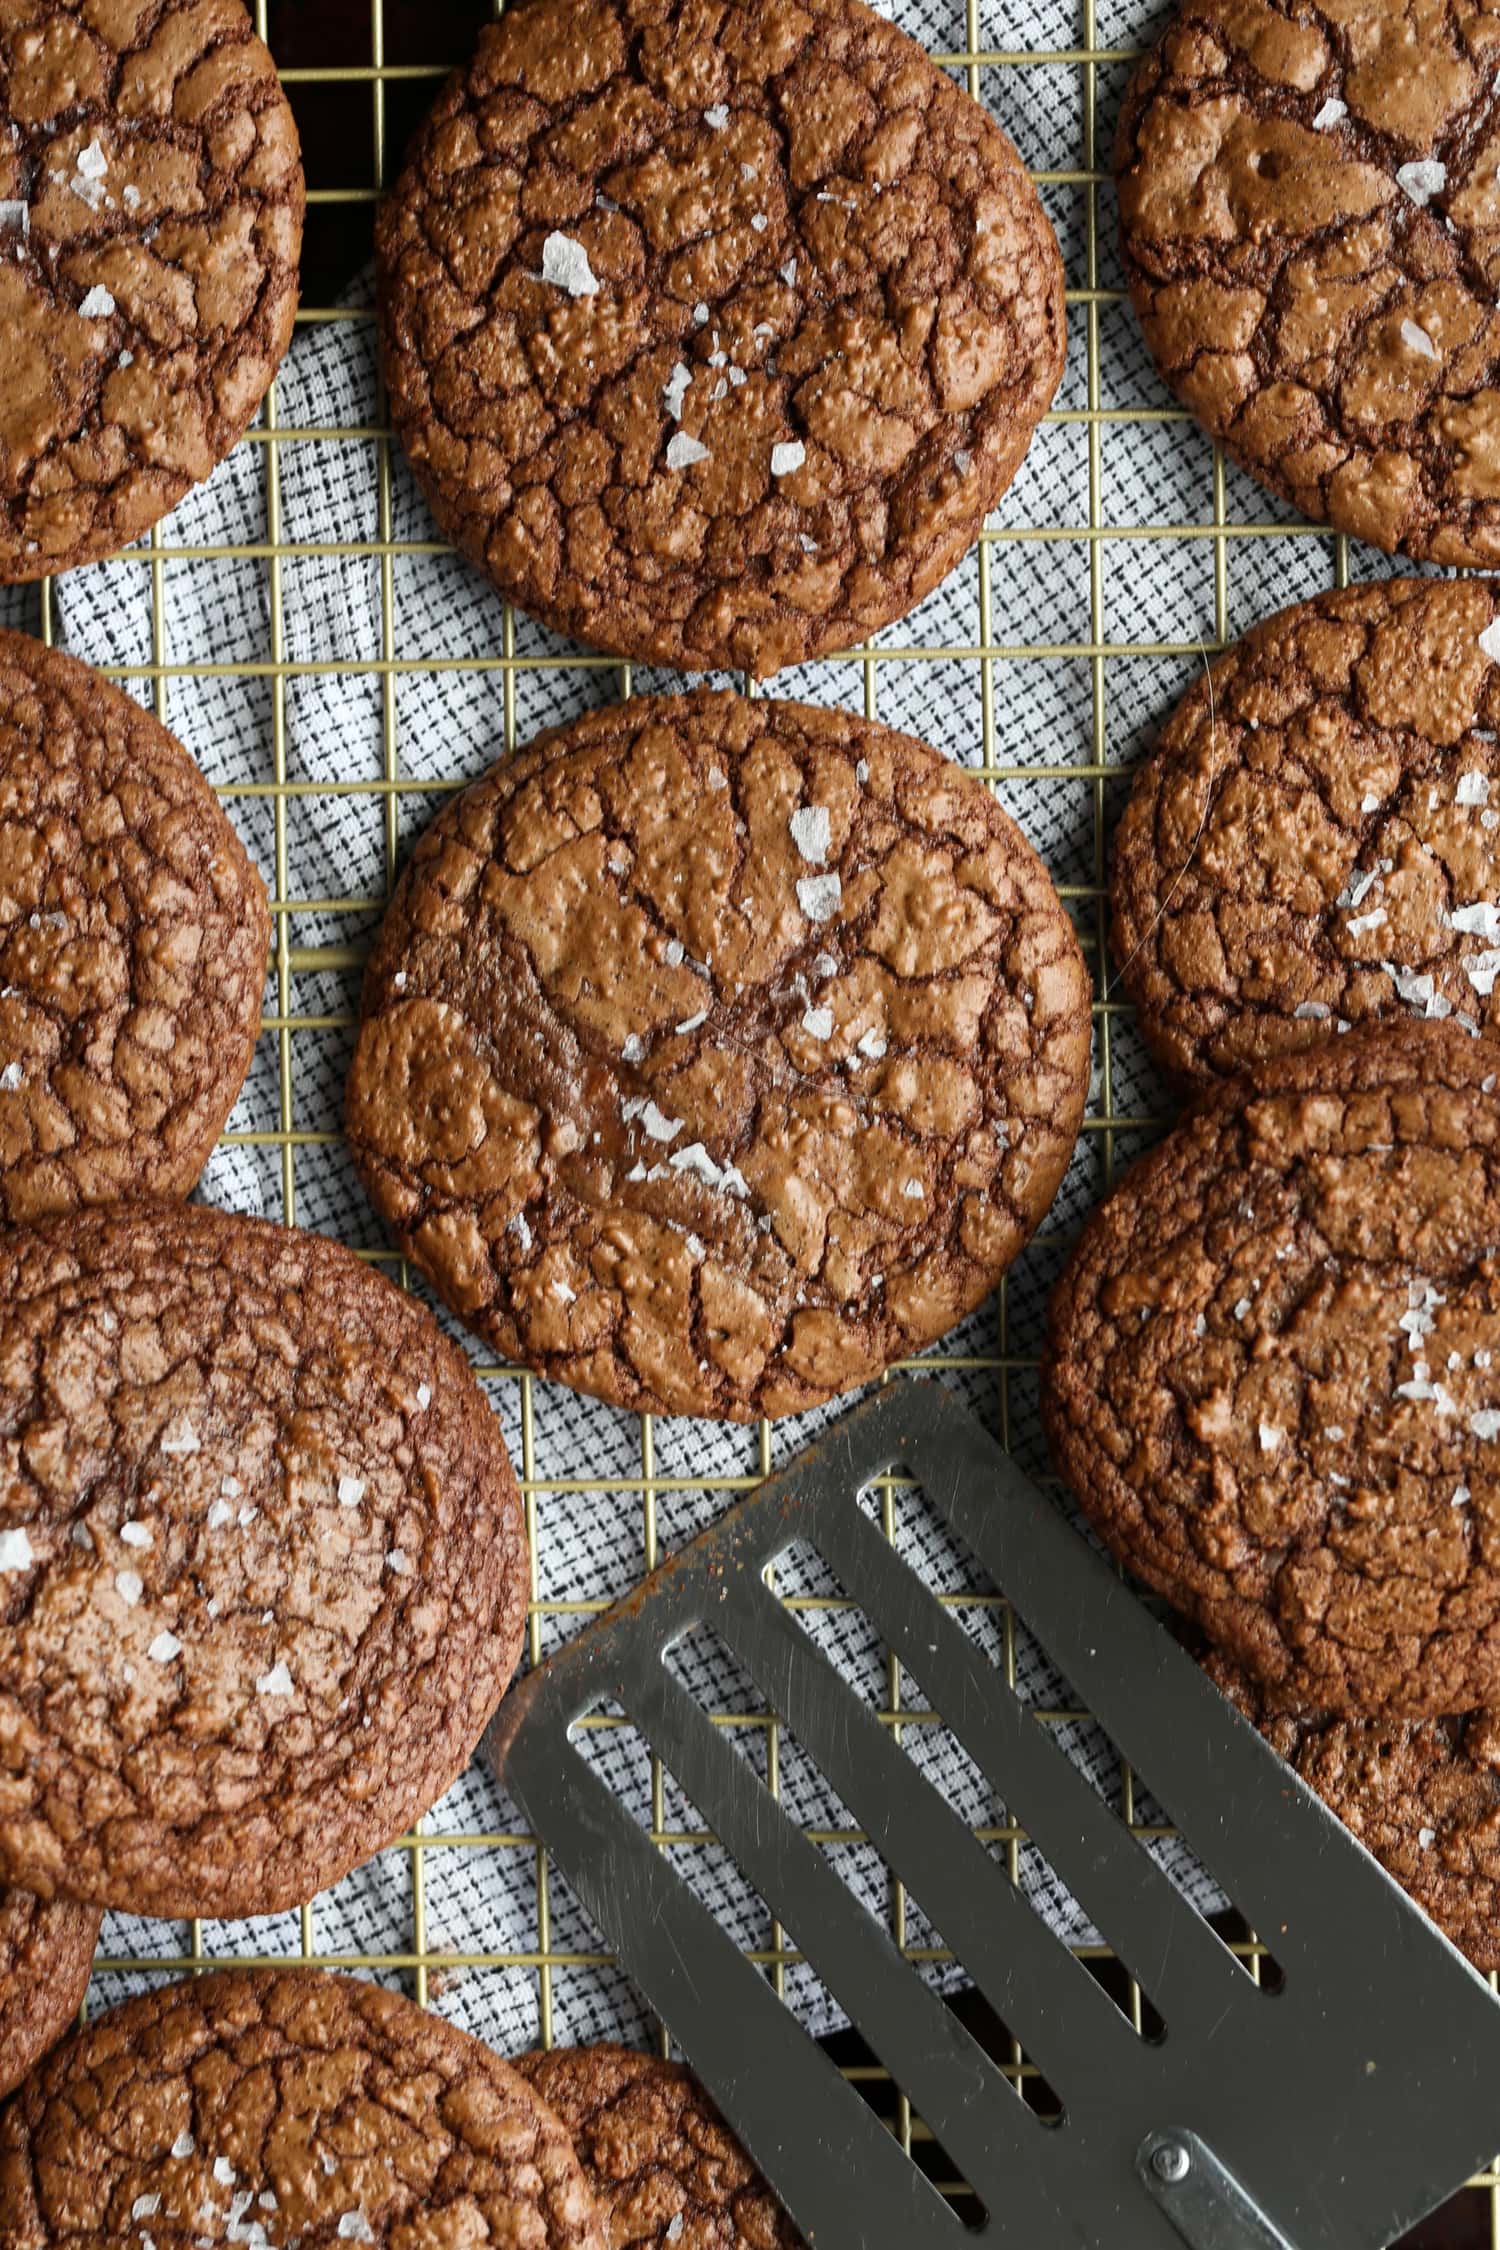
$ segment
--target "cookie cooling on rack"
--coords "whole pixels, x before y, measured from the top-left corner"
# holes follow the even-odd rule
[[[19,633],[0,632],[0,1219],[12,1224],[124,1197],[183,1196],[194,1186],[246,1078],[259,1031],[270,934],[266,889],[211,789],[178,741],[133,698],[82,663]]]
[[[1055,236],[1005,134],[915,43],[856,0],[733,0],[714,12],[634,0],[528,0],[485,31],[473,63],[448,84],[378,220],[382,349],[393,419],[442,529],[507,595],[544,622],[612,653],[694,669],[745,668],[759,675],[858,640],[911,609],[961,558],[1010,481],[1060,378],[1064,351],[1063,274]]]
[[[1039,1223],[1065,1170],[1084,1109],[1090,1053],[1089,981],[1072,927],[1039,858],[983,785],[916,740],[840,711],[703,693],[636,700],[589,715],[504,761],[445,810],[419,844],[394,898],[368,969],[346,1112],[351,1149],[376,1205],[448,1304],[494,1348],[556,1379],[631,1408],[745,1419],[813,1406],[930,1343],[981,1301]]]
[[[105,556],[136,539],[214,469],[252,420],[291,338],[305,197],[296,129],[270,57],[237,0],[168,0],[154,7],[83,0],[40,0],[0,12],[0,332],[7,342],[0,374],[0,580],[26,580]]]
[[[0,1504],[0,1880],[133,1911],[172,1916],[265,1914],[306,1900],[419,1817],[463,1769],[518,1657],[529,1582],[521,1507],[498,1428],[463,1356],[418,1303],[332,1241],[195,1206],[119,1206],[0,1236],[0,1417],[9,1469]]]
[[[1417,11],[1402,1],[1186,0],[1130,85],[1120,119],[1116,155],[1125,272],[1152,354],[1168,384],[1247,470],[1307,514],[1390,550],[1449,565],[1494,566],[1500,554],[1500,237],[1493,194],[1497,144],[1491,98],[1500,34],[1492,17],[1443,0]]]
[[[30,1893],[0,1888],[0,2099],[11,2092],[44,2053],[63,2035],[84,2001],[101,1921],[100,1909],[66,1900],[42,1901]]]
[[[1500,1700],[1500,1586],[1495,1529],[1500,1494],[1500,1134],[1500,1046],[1439,1022],[1369,1026],[1217,1088],[1125,1176],[1089,1221],[1050,1302],[1041,1399],[1051,1451],[1076,1500],[1114,1553],[1260,1683],[1305,1710],[1421,1718],[1461,1714]]]
[[[600,2211],[608,2240],[640,2250],[667,2250],[678,2242],[710,2244],[714,2250],[802,2250],[802,2238],[699,2084],[684,2066],[613,2044],[539,2050],[520,2059],[517,2068],[567,2126]]]
[[[15,2250],[146,2250],[147,2244],[240,2243],[256,2246],[364,2244],[381,2249],[608,2250],[597,2206],[563,2124],[520,2074],[478,2040],[396,1994],[347,1977],[296,1970],[222,1973],[146,1991],[89,2023],[47,2061],[0,2116],[0,2239]]]
[[[1442,582],[1394,579],[1327,594],[1278,614],[1255,629],[1190,688],[1137,773],[1112,848],[1113,950],[1147,1044],[1173,1074],[1189,1081],[1222,1076],[1373,1020],[1446,1017],[1500,1036],[1500,590],[1487,578]]]

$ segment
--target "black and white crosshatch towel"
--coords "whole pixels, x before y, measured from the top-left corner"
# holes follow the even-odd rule
[[[493,591],[436,540],[399,453],[383,446],[367,286],[336,317],[302,325],[276,390],[277,445],[258,430],[162,527],[166,559],[140,552],[66,576],[53,590],[58,641],[101,667],[163,666],[163,714],[220,789],[286,920],[288,973],[272,980],[253,1074],[202,1184],[206,1199],[376,1246],[381,1236],[337,1136],[362,952],[404,852],[450,790],[539,729],[620,694],[622,670],[505,611]],[[999,791],[1097,941],[1103,848],[1135,750],[1202,660],[1196,649],[1332,582],[1334,542],[1305,534],[1247,480],[1229,476],[1225,520],[1257,529],[1218,546],[1209,444],[1166,404],[1117,289],[1108,188],[1090,238],[1083,124],[1086,72],[1070,60],[983,70],[980,91],[1037,168],[1075,290],[1068,369],[1057,403],[977,553],[883,642],[900,656],[825,660],[779,676],[776,693],[873,711],[972,766],[991,758]],[[556,2040],[647,2036],[643,2007],[488,1776],[475,1766],[431,1814],[419,1852],[388,1850],[298,1915],[203,1927],[206,1955],[353,1958],[399,1984],[425,1952],[433,2004],[507,2051],[535,2042],[544,1987]],[[584,1606],[628,1592],[648,1564],[641,1429],[635,1418],[541,1384],[523,1430],[519,1381],[497,1377],[489,1391],[535,1504],[539,1653],[574,1631]],[[1166,1101],[1123,1016],[1110,1018],[1108,1052],[1096,1052],[1090,1121],[1049,1223],[992,1302],[930,1356],[1032,1470],[1043,1467],[1033,1370],[1046,1294],[1073,1230]],[[597,1728],[585,1745],[645,1825],[660,1812],[673,1863],[747,1950],[771,1946],[771,1917],[718,1847],[688,1838],[702,1823],[667,1778],[655,1809],[649,1753],[627,1731]],[[666,1420],[654,1426],[653,1538],[664,1553],[719,1514],[726,1482],[762,1472],[758,1431]],[[1096,1934],[944,1729],[915,1722],[902,1741],[1065,1941]],[[895,1530],[904,1551],[1037,1706],[1065,1711],[1073,1699],[1024,1630],[973,1589],[972,1566],[902,1493]],[[889,1927],[891,1880],[796,1745],[777,1742],[781,1798]],[[815,1607],[800,1615],[861,1694],[888,1708],[888,1662],[857,1614]],[[757,1702],[718,1645],[691,1643],[678,1655],[694,1693],[715,1710],[753,1720]],[[169,1960],[189,1952],[188,1929],[112,1914],[101,1947],[109,1960]],[[1065,1718],[1056,1733],[1108,1800],[1122,1801],[1119,1760],[1092,1721]],[[795,1961],[782,1972],[787,1999],[818,2032],[841,2021],[836,1999]],[[967,45],[951,0],[890,11],[933,49]],[[998,45],[1076,46],[1071,14],[1043,7],[1028,28],[980,27]],[[1171,1840],[1151,1844],[1198,1906],[1223,1903],[1208,1876]],[[1124,67],[1099,65],[1096,148],[1106,149]],[[832,1593],[812,1555],[791,1555],[777,1582],[790,1592]],[[772,1463],[787,1461],[826,1414],[774,1428]],[[904,1938],[918,1952],[943,1943],[907,1900]],[[1122,6],[1098,39],[1139,41],[1139,11]],[[746,1723],[733,1739],[766,1772],[767,1728]],[[635,668],[636,692],[681,686],[677,676]],[[134,1969],[102,1977],[103,1998],[143,1981]],[[1215,553],[1223,553],[1227,613],[1219,619]],[[15,622],[31,621],[20,594],[0,605]],[[1352,568],[1386,568],[1381,557],[1354,552]],[[1089,420],[1091,352],[1101,412]]]

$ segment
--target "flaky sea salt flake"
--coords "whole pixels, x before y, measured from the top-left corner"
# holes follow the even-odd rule
[[[594,295],[600,285],[591,268],[585,245],[555,229],[544,240],[541,275],[543,281],[562,288],[573,297]]]
[[[108,318],[116,311],[116,302],[110,291],[101,284],[97,284],[85,294],[78,308],[81,317],[88,319]]]
[[[1331,96],[1322,105],[1312,120],[1313,130],[1325,132],[1344,119],[1348,113],[1346,103]]]
[[[288,1665],[284,1659],[279,1659],[269,1671],[255,1681],[256,1694],[268,1698],[290,1698],[294,1693],[294,1685]]]
[[[772,475],[779,477],[792,474],[804,465],[806,457],[805,444],[800,440],[777,442],[772,448],[770,465]]]
[[[30,1568],[36,1559],[25,1527],[0,1531],[0,1573],[17,1574]]]
[[[1443,190],[1447,181],[1446,167],[1442,161],[1430,157],[1406,163],[1397,169],[1396,176],[1397,184],[1410,199],[1420,207],[1425,207],[1432,197]]]
[[[668,471],[678,471],[709,459],[709,448],[685,431],[677,431],[667,446],[665,460]]]
[[[796,882],[796,891],[799,905],[809,920],[815,923],[823,923],[833,918],[840,908],[842,896],[841,882],[837,873],[827,873],[801,878]]]
[[[790,816],[789,831],[803,862],[819,867],[826,862],[831,838],[831,823],[828,808],[816,805],[798,807]]]

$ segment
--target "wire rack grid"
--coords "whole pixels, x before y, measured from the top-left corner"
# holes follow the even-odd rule
[[[961,1383],[1028,1466],[1043,1470],[1034,1407],[1038,1306],[1083,1211],[1166,1120],[1166,1104],[1108,979],[1105,884],[1108,834],[1135,748],[1195,667],[1277,602],[1386,565],[1278,509],[1227,465],[1150,376],[1118,281],[1107,166],[1109,122],[1130,65],[1151,27],[1138,0],[1039,0],[1022,24],[991,25],[987,0],[930,0],[914,22],[902,0],[893,11],[1019,140],[1065,248],[1070,367],[1026,469],[980,540],[958,596],[819,668],[812,692],[953,746],[1034,832],[1038,807],[1066,806],[1045,849],[1095,974],[1095,1082],[1070,1188],[987,1311],[919,1364]],[[561,667],[593,698],[633,691],[632,667],[558,644],[506,610],[491,653],[405,646],[398,573],[432,567],[449,551],[407,522],[384,418],[333,426],[282,415],[280,385],[248,437],[263,495],[264,537],[191,542],[171,518],[113,568],[126,599],[147,609],[148,656],[108,667],[172,725],[189,683],[258,681],[268,719],[259,773],[219,785],[233,818],[258,821],[275,929],[260,1057],[275,1060],[275,1124],[232,1125],[224,1138],[270,1172],[272,1216],[298,1220],[299,1158],[338,1143],[337,1120],[306,1123],[298,1086],[346,1052],[364,953],[410,835],[477,770],[414,770],[403,725],[403,687],[413,675],[479,678],[499,700],[492,749],[509,751],[528,733],[528,681]],[[558,1934],[557,1887],[544,1847],[518,1828],[453,1828],[428,1820],[385,1855],[406,1870],[405,1929],[367,1950],[320,1947],[318,1902],[302,1907],[291,1942],[266,1951],[258,1927],[185,1924],[182,1950],[141,1956],[104,1938],[88,2005],[98,2007],[127,1981],[231,1962],[318,1961],[400,1982],[427,2005],[469,1973],[523,1979],[535,1997],[534,2038],[548,2044],[565,2029],[564,1983],[608,1968],[608,1956]],[[650,1416],[635,1419],[632,1461],[604,1460],[602,1475],[554,1457],[552,1396],[524,1370],[478,1364],[514,1445],[531,1543],[530,1661],[627,1586],[677,1540],[685,1503],[711,1514],[789,1458],[807,1425],[759,1425],[732,1474],[695,1475]],[[300,682],[351,667],[355,659],[294,656],[289,624],[307,563],[350,558],[372,566],[378,581],[378,651],[358,661],[374,705],[378,770],[328,782],[301,778],[290,748],[289,699]],[[367,102],[368,176],[312,186],[309,216],[344,205],[360,226],[400,157],[387,113],[397,97],[435,87],[458,56],[388,57],[385,0],[371,0],[364,51],[284,71],[291,92]],[[266,645],[245,657],[174,658],[173,593],[185,572],[225,563],[260,574]],[[306,796],[365,798],[379,827],[374,882],[363,894],[310,895],[300,886],[295,806]],[[528,1932],[434,1928],[434,1862],[483,1853],[527,1854],[535,1867]],[[286,461],[302,445],[373,463],[374,523],[347,540],[300,538],[282,506]],[[545,1568],[549,1527],[560,1507],[582,1504],[614,1527],[614,1579],[603,1591],[551,1588]],[[876,2097],[903,2144],[943,2178],[941,2153],[878,2062],[842,2047],[843,2066]],[[1462,2219],[1441,2241],[1500,2246],[1500,2170],[1488,2169],[1450,2209]],[[710,1846],[650,1759],[649,1827],[664,1851]],[[713,1716],[761,1743],[764,1777],[779,1794],[786,1746],[776,1715],[752,1705]],[[893,1877],[888,1888],[890,1934],[914,1961],[940,1965],[946,1957]],[[879,1716],[908,1742],[932,1723],[886,1656]],[[954,1606],[989,1608],[1006,1674],[1015,1680],[1017,1621],[995,1593],[970,1584],[944,1593]],[[783,1994],[805,1964],[782,1926],[768,1915],[763,1943],[745,1948]],[[1017,1879],[1025,1831],[1004,1818],[975,1829]],[[1164,1832],[1122,1765],[1118,1810],[1143,1837]],[[298,334],[327,323],[370,322],[366,304],[303,304]],[[997,2057],[1029,2099],[1048,2098],[1018,2043]],[[904,1480],[888,1478],[877,1495],[882,1524],[895,1540]],[[58,590],[44,582],[32,621],[48,640],[58,625]],[[1035,733],[1035,680],[1055,684],[1054,723]],[[406,1265],[366,1233],[354,1245],[409,1281]],[[788,1597],[805,1614],[850,1606],[825,1592]],[[1077,1725],[1088,1715],[1062,1707],[1037,1710],[1043,1724]],[[253,0],[259,30],[275,48],[275,6]],[[1142,1994],[1120,1971],[1122,2002],[1141,2025]],[[827,1847],[862,1841],[850,1829],[808,1831]],[[1256,1973],[1263,1949],[1245,1931],[1236,1945]],[[1102,1946],[1075,1949],[1106,1969]]]

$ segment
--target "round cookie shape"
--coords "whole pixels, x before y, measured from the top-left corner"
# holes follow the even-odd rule
[[[64,1899],[45,1902],[24,1891],[0,1890],[0,2099],[9,2094],[64,2032],[78,2011],[87,1988],[101,1920],[100,1910]]]
[[[292,336],[305,196],[296,129],[270,57],[237,0],[41,0],[7,8],[0,24],[0,329],[8,344],[0,384],[0,581],[31,579],[108,555],[137,538],[210,473],[250,424]]]
[[[1185,0],[1126,91],[1115,148],[1124,268],[1150,351],[1167,384],[1250,474],[1307,514],[1388,550],[1443,564],[1491,566],[1500,558],[1500,233],[1493,207],[1493,177],[1500,149],[1490,92],[1500,48],[1500,21],[1443,0],[1417,15],[1401,1]]]
[[[337,1878],[421,1815],[462,1770],[511,1674],[521,1643],[528,1575],[520,1501],[498,1428],[464,1358],[421,1306],[332,1241],[199,1207],[156,1206],[93,1212],[0,1237],[0,1441],[7,1467],[0,1513],[0,1879],[156,1916],[253,1915],[290,1907]]]
[[[192,758],[154,716],[93,669],[20,633],[0,631],[0,1222],[14,1224],[126,1197],[174,1197],[191,1190],[244,1083],[259,1030],[271,927],[264,884]]]
[[[1285,1708],[1219,1655],[1208,1656],[1204,1667],[1222,1690],[1481,1973],[1500,1970],[1500,1718],[1494,1712],[1407,1721],[1311,1714]]]
[[[368,968],[346,1113],[352,1151],[377,1207],[448,1304],[498,1352],[620,1406],[738,1420],[801,1410],[853,1386],[935,1339],[983,1299],[1045,1212],[1070,1156],[1086,1099],[1090,1041],[1089,982],[1070,923],[1035,852],[981,784],[917,741],[843,712],[706,693],[636,700],[591,714],[497,766],[445,810],[420,843],[398,887]]]
[[[1273,1063],[1212,1093],[1128,1173],[1090,1220],[1051,1298],[1042,1380],[1042,1409],[1054,1457],[1074,1496],[1115,1555],[1257,1679],[1308,1710],[1422,1717],[1465,1712],[1500,1698],[1500,1259],[1500,1046],[1441,1022],[1374,1027]]]
[[[567,2127],[600,2210],[606,2239],[646,2250],[664,2250],[683,2239],[706,2250],[801,2250],[802,2238],[695,2078],[678,2064],[616,2046],[605,2044],[531,2053],[516,2066]]]
[[[377,223],[382,351],[393,421],[443,532],[510,598],[548,624],[622,656],[694,669],[743,668],[759,675],[854,642],[906,613],[960,560],[1010,481],[1060,379],[1065,349],[1062,264],[1049,222],[1010,141],[914,42],[857,0],[738,0],[706,13],[677,0],[539,0],[486,28],[473,61],[441,94]]]
[[[1151,1050],[1181,1080],[1221,1077],[1375,1019],[1443,1017],[1500,1036],[1500,598],[1490,580],[1396,580],[1333,592],[1284,611],[1256,628],[1189,690],[1138,773],[1114,842],[1112,949]]]
[[[481,2242],[540,2250],[607,2250],[595,2204],[564,2127],[522,2077],[479,2041],[397,1995],[363,1982],[310,1970],[221,1973],[148,1991],[92,2021],[50,2057],[0,2116],[0,2234],[10,2250],[138,2250],[144,2234],[159,2243],[244,2242],[259,2250],[354,2242],[407,2250],[418,2244]]]

